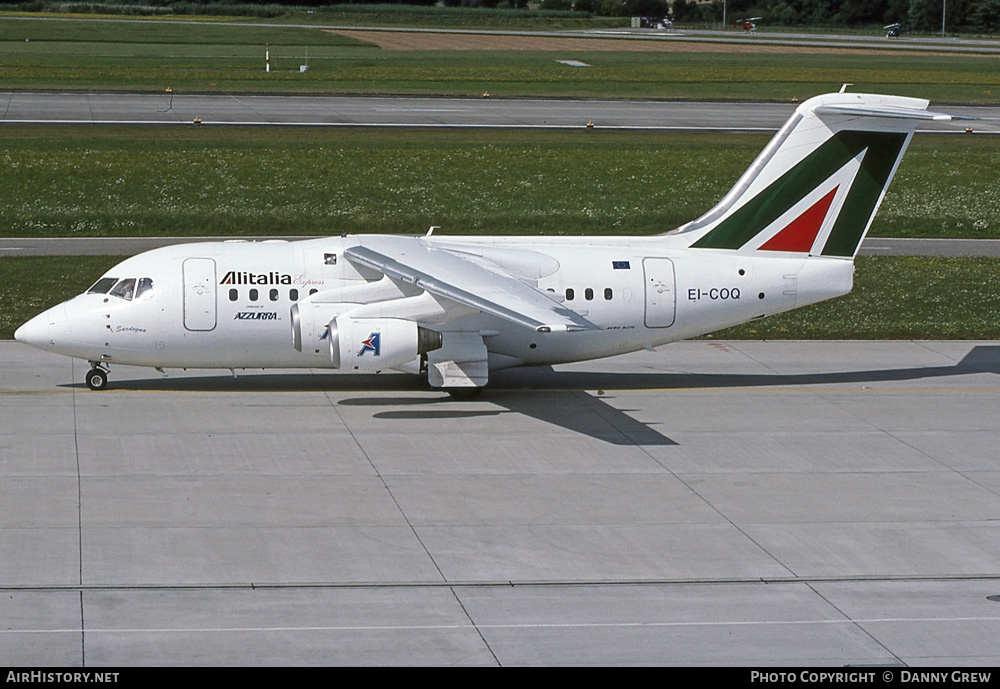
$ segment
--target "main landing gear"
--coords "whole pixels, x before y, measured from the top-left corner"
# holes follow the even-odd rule
[[[484,388],[482,387],[450,387],[448,388],[442,388],[453,400],[462,401],[471,401],[479,398],[483,392]]]
[[[92,390],[98,391],[106,388],[108,380],[108,370],[102,364],[95,362],[90,362],[92,367],[86,375],[85,380],[87,387]]]

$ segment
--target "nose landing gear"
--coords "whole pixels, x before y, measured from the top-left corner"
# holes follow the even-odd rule
[[[90,362],[92,367],[86,375],[85,380],[87,387],[92,390],[98,391],[106,388],[108,380],[108,371],[102,364],[95,362]]]

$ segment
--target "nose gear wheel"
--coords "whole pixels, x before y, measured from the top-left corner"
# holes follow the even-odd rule
[[[88,388],[95,391],[103,390],[106,388],[108,380],[108,371],[91,361],[93,367],[86,373],[85,381]]]

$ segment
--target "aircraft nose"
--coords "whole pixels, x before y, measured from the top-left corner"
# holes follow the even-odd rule
[[[52,327],[66,323],[65,305],[60,304],[31,319],[19,327],[14,334],[15,340],[36,347],[45,348],[53,344],[52,339]]]
[[[33,318],[22,325],[15,331],[14,336],[15,340],[30,345],[39,346],[47,342],[48,336],[48,319],[42,317],[46,314],[42,314]]]

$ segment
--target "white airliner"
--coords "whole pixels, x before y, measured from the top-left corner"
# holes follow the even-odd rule
[[[104,389],[110,365],[189,368],[327,368],[370,373],[392,369],[427,375],[430,387],[471,392],[486,386],[490,371],[521,365],[549,365],[611,356],[688,338],[849,293],[853,283],[853,260],[919,121],[951,119],[928,111],[925,99],[841,93],[815,97],[803,103],[719,204],[698,219],[666,234],[652,237],[527,237],[345,236],[298,241],[219,242],[178,245],[146,252],[118,264],[83,294],[51,308],[18,328],[15,339],[41,349],[90,361],[86,382],[91,389]]]

